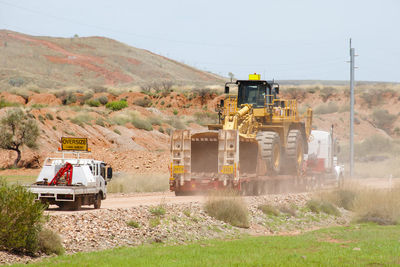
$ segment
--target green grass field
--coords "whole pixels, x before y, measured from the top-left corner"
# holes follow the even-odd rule
[[[295,236],[273,236],[251,237],[235,240],[211,240],[188,245],[171,246],[159,244],[119,248],[110,250],[88,253],[80,253],[73,255],[50,258],[32,265],[37,266],[311,266],[350,266],[381,265],[400,265],[400,226],[354,225],[349,227],[337,227],[319,230]]]
[[[31,184],[35,182],[37,177],[35,174],[35,176],[29,175],[2,175],[4,176],[0,176],[0,178],[2,178],[6,180],[7,182],[12,183],[27,184]]]

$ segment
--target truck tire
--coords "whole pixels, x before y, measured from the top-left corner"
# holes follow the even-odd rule
[[[75,198],[75,201],[70,204],[72,204],[71,206],[72,210],[75,210],[76,211],[81,209],[82,203],[82,198],[78,196],[78,197]]]
[[[100,209],[101,205],[101,196],[100,194],[96,194],[96,196],[94,202],[94,209]]]
[[[275,175],[279,174],[281,167],[281,147],[282,149],[280,138],[278,133],[271,131],[265,131],[263,132],[258,132],[256,138],[258,142],[261,151],[261,155],[262,159],[266,161],[267,167],[267,173],[270,175]]]
[[[290,130],[288,135],[285,153],[286,163],[285,165],[287,166],[286,172],[287,174],[298,175],[301,173],[304,159],[304,147],[302,135],[300,131],[301,130]]]

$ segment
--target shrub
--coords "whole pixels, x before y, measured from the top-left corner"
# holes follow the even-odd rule
[[[64,249],[62,245],[62,241],[59,235],[51,230],[46,228],[39,232],[39,234],[38,238],[40,251],[44,252],[45,254],[49,255],[53,253],[59,255],[65,254],[64,253]]]
[[[75,124],[80,125],[78,126],[84,127],[84,124],[89,124],[93,119],[90,115],[86,114],[80,114],[74,117],[75,118],[70,118],[70,121]]]
[[[69,92],[62,100],[62,104],[65,105],[69,105],[75,103],[76,103],[77,99],[76,95],[72,92]]]
[[[320,95],[324,102],[326,102],[331,96],[337,92],[337,89],[336,89],[332,87],[324,87],[322,90],[321,88]]]
[[[215,195],[209,197],[205,205],[205,211],[212,217],[238,227],[249,228],[249,216],[247,207],[245,203],[241,197],[236,195],[232,193],[221,193],[223,194]]]
[[[134,221],[130,221],[126,223],[128,224],[127,225],[134,228],[140,228],[140,224],[138,222]]]
[[[378,128],[382,129],[388,133],[390,133],[393,123],[396,121],[397,117],[398,116],[390,114],[387,110],[378,109],[373,111],[372,116],[373,122]]]
[[[99,107],[101,105],[100,101],[92,99],[88,100],[85,102],[85,103],[90,106],[93,107]]]
[[[147,131],[152,131],[153,129],[152,125],[149,122],[138,117],[133,117],[131,121],[134,126],[139,129],[143,129]]]
[[[153,124],[151,125],[156,125],[161,126],[162,122],[162,120],[158,117],[149,117],[148,119],[149,123]]]
[[[165,132],[164,129],[160,126],[158,130],[160,133],[164,133]]]
[[[163,105],[165,104],[165,101],[161,101],[160,104]]]
[[[45,117],[47,118],[45,119],[54,120],[54,118],[52,114],[48,113],[46,113]]]
[[[34,253],[39,249],[38,239],[38,235],[42,227],[43,213],[45,206],[39,202],[35,202],[35,195],[27,191],[27,188],[17,184],[10,185],[0,178],[0,247],[5,250],[23,252]]]
[[[98,100],[102,105],[106,105],[108,103],[108,99],[107,96],[99,96],[101,97],[97,98],[97,102]]]
[[[116,111],[121,110],[127,107],[128,107],[128,105],[126,101],[124,100],[119,100],[121,101],[116,101],[110,102],[106,104],[106,108],[113,110],[111,111]]]
[[[83,96],[79,96],[78,99],[79,99],[79,103],[82,105],[84,104],[88,101],[93,97],[93,93],[91,92],[86,92]]]
[[[297,216],[297,212],[295,208],[291,206],[287,205],[283,205],[279,206],[279,211],[282,213],[284,213],[291,216],[295,217]]]
[[[219,116],[215,113],[207,112],[196,112],[194,115],[194,117],[196,121],[196,123],[204,126],[205,125],[210,124],[217,123],[218,117]]]
[[[47,107],[47,105],[45,104],[40,104],[34,103],[36,104],[32,104],[31,107],[31,108],[35,109],[39,109]]]
[[[173,113],[175,116],[178,115],[178,110],[175,109],[174,108]]]
[[[211,92],[211,90],[207,88],[203,88],[201,89],[195,89],[194,92],[200,97],[201,105],[205,105],[203,104],[205,103],[208,96],[210,96]]]
[[[329,114],[337,112],[339,109],[338,107],[335,103],[331,102],[327,103],[329,104],[323,104],[318,106],[315,110],[315,114]]]
[[[145,97],[143,98],[139,98],[134,100],[133,103],[133,104],[143,107],[147,107],[151,106],[152,101],[149,98]]]
[[[186,128],[185,124],[181,121],[179,117],[173,117],[169,119],[165,122],[167,123],[176,129],[184,129]]]
[[[166,210],[165,206],[160,204],[160,205],[157,206],[150,209],[150,213],[155,216],[161,216],[165,215],[166,211]]]
[[[106,92],[109,90],[105,87],[96,85],[94,86],[89,87],[92,89],[94,89],[92,90],[96,93],[101,93]]]
[[[121,193],[144,192],[159,192],[168,190],[169,186],[168,176],[164,174],[135,174],[119,173],[108,183],[107,188],[108,192],[113,193]]]
[[[324,200],[311,199],[306,203],[306,207],[311,211],[315,213],[319,213],[321,212],[332,215],[337,216],[338,216],[340,215],[340,211],[332,204],[331,203]]]
[[[58,114],[56,117],[57,120],[63,121],[63,120]]]
[[[102,118],[97,118],[95,123],[100,126],[105,127],[104,119]]]
[[[381,153],[386,153],[391,152],[394,147],[393,143],[388,139],[382,136],[378,135],[373,135],[364,140],[362,143],[359,143],[355,144],[355,154],[356,158],[366,157],[364,156],[371,155]]]
[[[158,217],[154,217],[152,218],[151,218],[149,222],[149,226],[152,228],[156,227],[161,224],[160,218]]]
[[[279,210],[272,206],[267,204],[263,204],[263,205],[258,206],[258,210],[259,208],[264,214],[274,216],[278,216],[280,214]]]
[[[5,100],[3,99],[5,98],[1,98],[0,101],[0,110],[1,108],[10,107],[16,107],[20,105],[17,103],[9,102]]]
[[[121,135],[121,132],[117,129],[112,130],[116,133],[116,134]]]
[[[10,85],[14,87],[18,87],[22,86],[25,82],[25,80],[21,77],[12,77],[14,78],[10,78],[9,83]]]
[[[400,187],[396,187],[391,190],[387,189],[368,189],[360,190],[357,195],[354,201],[353,210],[355,214],[357,222],[372,222],[383,225],[394,224],[398,224],[400,221]]]
[[[52,126],[53,131],[54,130],[57,130],[57,127],[56,126]]]

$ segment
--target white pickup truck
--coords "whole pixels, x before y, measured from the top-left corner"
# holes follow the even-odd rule
[[[74,210],[79,210],[82,205],[94,205],[94,209],[99,209],[101,205],[101,200],[106,199],[107,191],[106,187],[108,179],[112,179],[112,168],[107,166],[105,162],[92,159],[82,159],[78,158],[47,158],[41,171],[36,181],[33,185],[29,186],[29,190],[36,195],[36,200],[41,201],[45,203],[58,205],[61,209]]]

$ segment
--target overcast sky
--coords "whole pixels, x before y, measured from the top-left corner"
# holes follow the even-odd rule
[[[356,73],[356,80],[385,81],[400,82],[400,0],[361,0],[357,1],[347,0],[324,1],[320,0],[240,1],[230,0],[222,1],[214,0],[182,1],[178,0],[156,1],[152,0],[132,1],[112,0],[81,1],[71,0],[65,1],[43,0],[0,0],[0,28],[12,30],[28,34],[64,37],[70,37],[76,34],[80,36],[103,36],[112,38],[138,48],[143,48],[202,69],[226,76],[228,72],[234,73],[237,78],[247,78],[248,73],[259,72],[267,79],[302,79],[347,80],[349,76],[349,40],[351,36],[357,55],[356,64],[359,68]]]

